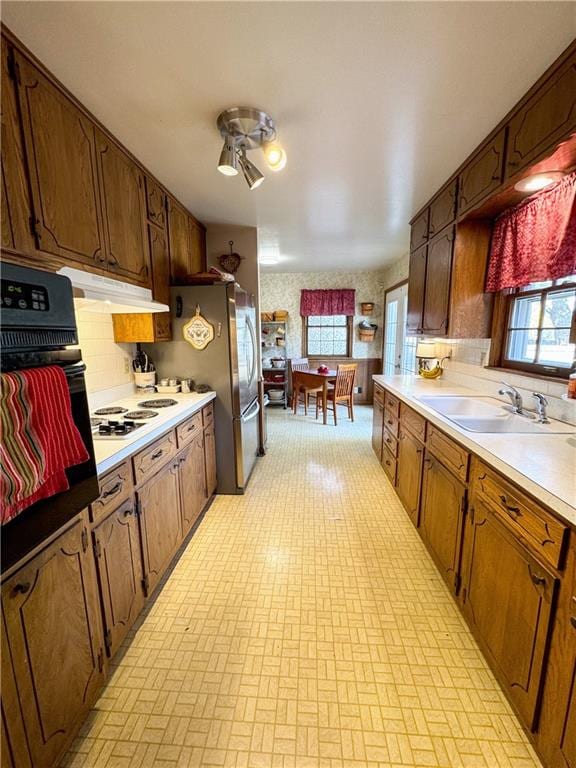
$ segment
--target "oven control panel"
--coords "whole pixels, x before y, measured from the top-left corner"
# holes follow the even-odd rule
[[[49,303],[48,292],[45,287],[6,279],[1,279],[1,285],[0,306],[7,309],[28,310],[43,312],[49,311]]]

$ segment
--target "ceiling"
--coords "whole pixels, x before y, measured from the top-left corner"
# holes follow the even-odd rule
[[[409,219],[576,36],[576,3],[566,2],[294,2],[20,2],[2,3],[3,21],[124,144],[202,221],[258,226],[261,253],[281,259],[273,271],[351,270],[385,267],[408,250]],[[214,124],[220,110],[233,105],[254,105],[269,111],[278,123],[280,139],[288,154],[288,166],[279,174],[268,173],[265,183],[251,193],[241,177],[225,178],[215,169],[222,142]],[[256,151],[249,156],[265,171],[262,155]]]

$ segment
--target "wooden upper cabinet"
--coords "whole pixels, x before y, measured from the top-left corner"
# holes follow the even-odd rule
[[[508,143],[506,169],[506,177],[511,176],[537,160],[545,153],[576,130],[576,57],[572,56],[551,75],[528,101],[517,111],[508,124]]]
[[[99,179],[105,231],[107,265],[109,270],[131,281],[147,286],[151,285],[151,277],[149,265],[150,260],[147,240],[144,177],[139,168],[125,152],[98,129],[96,129]]]
[[[2,38],[1,61],[1,159],[2,179],[1,202],[2,207],[1,230],[1,238],[2,248],[33,253],[35,249],[35,242],[31,232],[30,223],[31,212],[23,144],[22,140],[14,76],[14,62],[11,51],[4,38]]]
[[[167,237],[165,231],[153,225],[148,225],[149,246],[152,266],[153,284],[153,296],[155,300],[166,304],[170,304],[170,262]]]
[[[28,161],[38,249],[68,260],[90,264],[105,264],[106,260],[103,238],[101,208],[98,192],[94,130],[94,126],[75,104],[19,52],[15,50],[15,60],[19,74],[19,102],[22,114],[25,148]]]
[[[186,210],[170,197],[168,200],[168,216],[170,257],[171,279],[173,284],[184,284],[189,276],[190,237],[189,218]]]
[[[27,735],[33,765],[37,768],[47,768],[54,765],[84,719],[103,680],[103,641],[94,560],[84,513],[76,523],[4,583],[2,587],[2,602],[9,648],[17,682],[22,718]]]
[[[146,192],[147,212],[148,220],[165,230],[167,221],[167,196],[160,186],[153,181],[150,177],[146,177]]]
[[[206,234],[204,228],[200,225],[191,217],[189,217],[190,241],[190,247],[189,266],[190,274],[194,274],[206,270]]]
[[[409,266],[408,300],[407,319],[407,330],[418,333],[422,331],[422,327],[426,278],[426,266],[427,246],[425,245],[410,253]]]
[[[481,646],[487,655],[526,727],[531,730],[535,724],[536,711],[545,660],[546,644],[549,635],[556,580],[506,529],[477,497],[472,495],[467,529],[465,533],[462,575],[462,599],[464,612]]]
[[[458,211],[461,214],[481,204],[495,190],[501,185],[504,167],[505,130],[503,129],[471,159],[459,176]]]
[[[426,282],[423,319],[423,329],[425,333],[432,333],[436,335],[446,334],[448,329],[452,259],[454,244],[454,227],[449,227],[428,244],[426,270]]]
[[[411,230],[410,249],[414,250],[420,247],[427,241],[428,237],[429,210],[428,208],[418,216],[411,225]]]
[[[431,238],[445,227],[454,221],[456,214],[456,200],[457,182],[455,178],[432,202],[430,206],[428,235]]]

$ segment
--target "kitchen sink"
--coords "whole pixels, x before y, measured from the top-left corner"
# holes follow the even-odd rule
[[[416,398],[420,401],[465,429],[469,431],[485,433],[526,433],[539,434],[572,433],[576,432],[576,427],[556,421],[552,421],[548,424],[540,424],[533,418],[529,416],[521,416],[513,413],[509,407],[496,398],[468,396],[427,396],[423,395]]]

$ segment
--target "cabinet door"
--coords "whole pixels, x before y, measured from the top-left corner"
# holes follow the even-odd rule
[[[189,216],[190,240],[189,269],[189,273],[192,274],[206,270],[206,234],[204,229],[193,219]]]
[[[503,129],[470,161],[459,176],[458,210],[460,214],[480,205],[501,184],[504,167],[505,130]]]
[[[204,447],[205,455],[206,477],[206,486],[208,498],[215,492],[217,485],[216,454],[215,431],[213,423],[204,429]]]
[[[373,407],[372,443],[373,449],[377,456],[379,461],[381,461],[382,457],[383,423],[384,425],[384,406],[383,399],[377,399],[375,396]]]
[[[170,263],[167,237],[165,231],[151,224],[148,226],[149,244],[152,268],[153,285],[152,287],[154,300],[170,305]]]
[[[398,449],[396,484],[398,495],[415,526],[419,524],[419,514],[420,494],[423,459],[423,446],[407,431],[400,425]]]
[[[100,524],[93,533],[97,567],[105,618],[105,637],[107,653],[111,656],[115,654],[144,605],[143,574],[139,529],[134,499],[130,498]]]
[[[570,641],[567,645],[567,651],[566,658],[569,659],[567,671],[570,681],[568,694],[564,702],[560,704],[559,712],[561,720],[561,728],[560,751],[567,768],[576,768],[576,594],[572,598],[572,607],[570,617],[570,625],[566,630],[571,633]]]
[[[424,463],[420,520],[420,528],[422,536],[442,575],[453,592],[457,592],[458,584],[464,510],[466,490],[464,484],[458,480],[439,462],[427,453]]]
[[[411,226],[410,250],[414,250],[422,246],[428,240],[428,235],[429,209],[427,209],[419,215],[417,219],[415,219]]]
[[[428,233],[430,238],[437,234],[454,220],[456,213],[456,195],[457,183],[454,179],[433,201],[430,206],[429,221],[429,229]]]
[[[545,153],[576,130],[576,67],[573,56],[556,71],[515,115],[510,121],[509,126],[506,171],[506,177],[511,176],[537,160]]]
[[[426,283],[424,303],[423,326],[424,333],[432,333],[436,335],[447,333],[448,323],[450,292],[452,259],[454,240],[454,229],[450,227],[428,244],[428,250],[426,268]]]
[[[500,678],[526,727],[531,730],[534,726],[536,709],[542,678],[556,580],[504,527],[477,497],[472,496],[465,539],[465,552],[462,573],[462,594],[463,610],[479,642]]]
[[[97,129],[97,155],[102,207],[104,212],[104,219],[108,269],[113,272],[132,282],[148,286],[150,285],[149,253],[145,227],[144,177],[137,165],[110,139]]]
[[[167,194],[151,179],[146,176],[146,193],[147,211],[148,219],[157,226],[163,229],[166,229],[167,211]]]
[[[407,321],[407,331],[421,332],[422,328],[424,304],[426,273],[426,264],[427,246],[423,246],[417,250],[410,253],[409,268],[408,298]]]
[[[145,587],[147,594],[151,593],[165,571],[182,540],[182,536],[178,474],[179,464],[172,462],[149,481],[138,492],[145,576]]]
[[[103,245],[102,221],[97,179],[94,126],[69,99],[17,51],[14,56],[20,72],[19,101],[22,114],[25,146],[29,166],[36,234],[39,250],[71,261],[105,266],[106,258]]]
[[[7,581],[2,586],[2,601],[9,647],[18,687],[23,720],[33,764],[37,768],[54,765],[82,722],[104,680],[102,634],[95,568],[84,515],[75,524]]]
[[[187,213],[184,208],[175,201],[169,198],[168,205],[168,210],[170,261],[172,284],[185,284],[189,274],[190,235],[189,218]]]
[[[182,520],[183,536],[187,534],[201,513],[207,500],[206,480],[207,482],[204,449],[204,441],[201,431],[197,436],[182,453],[179,458]]]
[[[1,663],[1,675],[2,697],[0,710],[1,720],[1,747],[0,755],[2,768],[33,768],[30,757],[20,709],[17,684],[7,639],[4,617],[2,616],[2,626],[0,635],[1,647],[0,659]]]
[[[28,185],[18,109],[15,82],[11,75],[14,63],[10,49],[4,38],[2,38],[1,87],[1,158],[2,180],[1,203],[2,207],[1,234],[2,248],[16,250],[22,252],[34,252],[35,246],[30,227],[31,208],[29,198]]]

